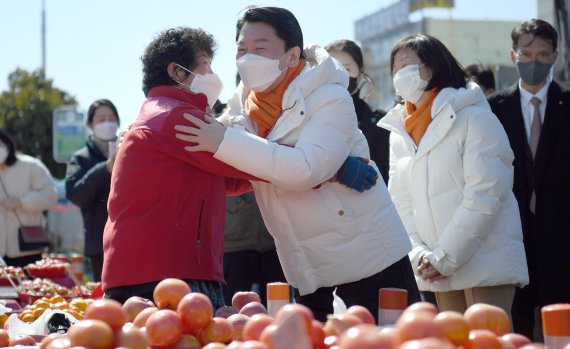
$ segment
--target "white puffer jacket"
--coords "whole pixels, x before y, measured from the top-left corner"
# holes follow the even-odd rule
[[[57,195],[54,182],[49,171],[41,161],[28,155],[18,154],[16,163],[1,170],[0,171],[0,177],[9,194],[5,193],[3,188],[0,184],[0,200],[5,199],[7,197],[21,200],[23,207],[16,211],[18,218],[13,211],[8,211],[0,207],[0,256],[6,256],[13,258],[39,253],[42,251],[20,251],[18,240],[19,218],[22,224],[26,226],[37,226],[43,224],[43,218],[42,211],[46,210],[57,201]]]
[[[437,270],[449,277],[441,281],[430,283],[417,278],[420,290],[441,291],[459,290],[474,287],[513,284],[521,286],[528,284],[528,272],[522,238],[522,231],[517,202],[512,191],[513,179],[513,154],[505,131],[491,110],[480,88],[474,84],[469,84],[466,89],[443,88],[435,99],[431,111],[433,119],[417,147],[403,127],[404,106],[396,106],[377,124],[391,131],[391,150],[389,191],[413,243],[413,249],[410,255],[413,267],[418,266],[421,255],[426,255]]]
[[[352,100],[347,92],[348,76],[345,70],[322,49],[313,47],[304,51],[308,62],[302,72],[288,87],[283,98],[283,113],[266,139],[255,136],[255,127],[243,111],[243,98],[249,93],[240,85],[220,121],[229,126],[222,143],[215,155],[217,159],[270,182],[253,182],[256,198],[268,229],[275,239],[276,247],[286,278],[291,285],[299,289],[301,295],[312,293],[319,287],[327,287],[357,281],[375,274],[406,256],[411,249],[411,245],[386,188],[381,179],[371,190],[361,193],[336,182],[328,182],[349,155],[370,157],[366,140],[359,130]]]

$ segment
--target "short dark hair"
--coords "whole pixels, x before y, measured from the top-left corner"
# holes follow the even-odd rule
[[[518,41],[521,36],[526,34],[530,34],[534,37],[539,37],[545,40],[550,42],[553,46],[553,50],[557,51],[558,34],[556,30],[552,25],[547,22],[543,20],[537,19],[531,19],[530,21],[526,21],[519,24],[515,26],[511,33],[512,45],[513,50],[517,51],[518,47]]]
[[[486,68],[479,64],[472,64],[466,67],[465,66],[465,71],[470,78],[477,84],[485,89],[495,89],[495,80],[493,72],[490,68]]]
[[[422,34],[416,34],[402,39],[395,44],[391,52],[390,63],[391,73],[393,74],[394,59],[397,52],[402,49],[410,49],[414,51],[420,59],[432,72],[432,76],[425,89],[430,90],[434,88],[442,89],[446,87],[460,88],[466,86],[467,75],[460,64],[443,43],[433,36]]]
[[[5,163],[8,166],[12,166],[17,160],[15,143],[6,131],[2,129],[0,129],[0,139],[6,146],[8,150],[8,154]]]
[[[110,100],[106,99],[100,99],[95,101],[89,106],[88,113],[87,124],[93,123],[92,122],[97,108],[101,106],[106,106],[110,108],[113,112],[117,119],[117,121],[120,125],[120,120],[118,112],[115,106]]]
[[[177,63],[193,71],[196,64],[196,59],[199,54],[204,53],[213,59],[215,45],[215,41],[212,35],[201,29],[195,29],[187,27],[178,27],[169,29],[160,33],[147,47],[141,59],[143,64],[143,91],[146,97],[149,91],[154,87],[161,85],[174,85],[177,83],[172,80],[167,71],[167,66],[172,62]]]
[[[363,55],[360,47],[353,41],[344,39],[334,41],[326,46],[325,49],[329,52],[344,52],[350,55],[357,64],[360,71],[362,72],[364,64],[363,59]]]
[[[295,16],[287,9],[276,7],[249,7],[237,22],[236,27],[236,42],[239,38],[240,32],[246,22],[263,22],[274,28],[277,36],[285,42],[285,51],[297,46],[301,49],[301,58],[304,58],[303,51],[303,36],[301,28]]]

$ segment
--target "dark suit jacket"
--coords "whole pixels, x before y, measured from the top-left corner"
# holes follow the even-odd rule
[[[533,162],[525,131],[521,108],[520,92],[517,84],[506,90],[495,94],[489,97],[489,103],[505,129],[515,156],[514,165],[514,192],[519,204],[530,276],[530,287],[536,291],[536,300],[540,306],[562,302],[570,302],[570,91],[562,88],[559,84],[553,82],[549,85],[545,115],[535,161]],[[534,219],[528,208],[533,188],[536,192],[536,215]]]

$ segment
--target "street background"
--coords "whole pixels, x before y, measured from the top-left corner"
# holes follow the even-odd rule
[[[292,11],[298,19],[303,30],[305,42],[317,43],[323,46],[336,39],[355,39],[354,26],[356,21],[396,2],[392,0],[333,1],[327,0],[252,1],[234,0],[193,1],[173,0],[158,1],[144,0],[101,0],[95,1],[45,0],[46,24],[46,78],[53,79],[54,85],[75,97],[81,109],[86,110],[93,101],[100,98],[108,98],[116,104],[121,118],[123,129],[133,122],[137,115],[144,96],[141,90],[141,67],[140,58],[145,48],[156,34],[168,28],[179,26],[200,27],[213,34],[218,44],[212,68],[221,76],[225,86],[220,99],[223,103],[230,96],[235,84],[235,24],[243,9],[249,5],[285,7]],[[41,0],[0,0],[0,92],[8,89],[7,75],[20,67],[30,72],[41,68]],[[410,14],[411,21],[423,18],[523,21],[537,16],[537,0],[456,0],[454,9],[426,9]],[[504,55],[508,54],[509,47],[504,47]]]

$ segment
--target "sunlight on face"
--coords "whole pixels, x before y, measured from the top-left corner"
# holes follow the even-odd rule
[[[117,122],[118,121],[116,116],[110,107],[109,107],[105,105],[100,105],[95,111],[91,124],[89,125],[91,128],[100,123],[107,121],[113,121]]]
[[[285,41],[278,37],[273,27],[263,22],[246,22],[240,32],[237,42],[237,48],[236,59],[248,53],[250,53],[272,59],[280,59],[285,53]],[[284,69],[285,64],[279,68]]]
[[[400,69],[405,67],[409,65],[420,65],[420,76],[422,80],[429,81],[432,75],[431,71],[421,60],[414,50],[407,48],[403,48],[398,50],[394,56],[394,60],[392,69],[393,75]]]

